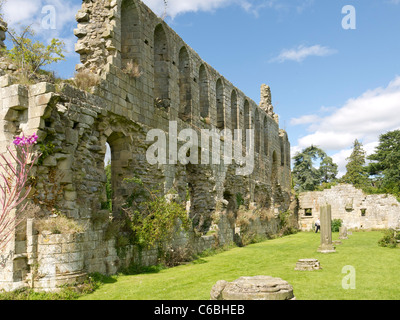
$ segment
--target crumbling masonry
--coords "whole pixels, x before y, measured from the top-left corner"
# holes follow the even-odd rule
[[[74,33],[77,37],[76,52],[80,54],[81,64],[76,67],[78,72],[95,75],[99,81],[88,93],[67,83],[59,85],[43,82],[28,86],[17,83],[12,74],[4,69],[0,78],[1,128],[1,149],[3,153],[16,135],[38,133],[40,145],[47,151],[35,169],[36,179],[32,196],[41,209],[42,218],[52,219],[54,209],[88,227],[84,233],[64,234],[39,233],[35,228],[35,218],[29,218],[15,235],[2,257],[0,272],[0,288],[8,290],[29,286],[39,290],[53,290],[62,284],[75,282],[91,272],[113,274],[121,267],[131,263],[149,265],[157,263],[157,249],[139,252],[135,247],[129,245],[122,256],[115,248],[115,240],[106,237],[110,213],[100,205],[106,200],[106,175],[104,166],[108,143],[111,151],[112,186],[114,193],[114,208],[118,208],[131,193],[123,178],[139,177],[148,187],[162,185],[165,194],[175,189],[180,201],[188,200],[188,214],[193,220],[197,233],[177,234],[172,245],[176,247],[190,247],[196,252],[237,240],[246,232],[265,236],[278,233],[280,226],[279,214],[288,210],[291,203],[290,146],[286,132],[279,129],[278,117],[273,110],[269,86],[262,85],[260,106],[250,99],[198,56],[168,25],[139,0],[83,0],[82,8],[76,15],[78,25]],[[200,129],[255,129],[255,170],[249,177],[235,175],[236,164],[183,164],[150,165],[146,159],[146,151],[153,142],[145,141],[149,130],[156,128],[168,133],[170,121],[177,121],[179,131],[185,128]],[[246,217],[248,224],[241,224]]]

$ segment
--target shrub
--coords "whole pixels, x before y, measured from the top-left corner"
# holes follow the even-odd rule
[[[342,225],[343,221],[340,219],[336,219],[332,220],[332,222],[331,226],[332,232],[339,232],[340,228]]]
[[[132,244],[138,245],[143,248],[150,248],[156,245],[162,246],[163,243],[172,240],[174,233],[180,230],[189,230],[190,222],[184,204],[179,203],[172,200],[168,200],[165,196],[161,195],[156,191],[152,191],[146,188],[141,180],[137,178],[125,179],[125,181],[131,185],[132,194],[124,206],[123,211],[127,219],[126,224],[132,233],[131,238]]]
[[[165,251],[161,253],[160,260],[161,264],[169,268],[177,266],[183,264],[181,263],[189,262],[193,260],[195,256],[193,249],[188,246],[182,248],[180,247],[174,248],[170,246],[168,246]]]
[[[397,240],[400,240],[400,234],[396,234],[396,231],[393,229],[389,229],[384,231],[384,235],[383,238],[378,241],[379,246],[383,247],[396,248],[397,246]]]
[[[285,236],[297,233],[297,229],[290,225],[290,220],[291,212],[289,211],[284,211],[286,212],[281,212],[278,217],[280,222],[280,227],[281,229],[280,234],[281,236]]]
[[[75,86],[82,90],[87,91],[91,88],[98,85],[100,83],[100,79],[99,76],[89,71],[85,70],[84,71],[80,71],[75,73],[74,78],[74,82]]]
[[[122,71],[126,74],[131,78],[135,78],[136,79],[141,77],[143,73],[138,63],[134,61],[130,60],[131,61],[127,62],[125,67]]]
[[[71,234],[80,233],[84,232],[86,228],[73,219],[70,219],[60,213],[58,216],[53,218],[36,220],[35,223],[35,227],[39,232],[48,231],[54,234]]]

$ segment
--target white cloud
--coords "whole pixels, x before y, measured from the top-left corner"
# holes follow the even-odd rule
[[[36,15],[39,10],[42,6],[41,5],[42,0],[14,0],[12,1],[8,1],[4,4],[3,8],[5,19],[9,25],[14,25],[20,23],[26,23],[26,21],[31,21],[32,16]]]
[[[35,37],[39,40],[45,42],[50,42],[52,38],[57,38],[65,42],[67,52],[66,55],[68,57],[74,55],[74,46],[76,39],[73,34],[73,30],[76,26],[75,15],[82,5],[72,3],[68,1],[56,0],[13,0],[5,2],[3,9],[5,18],[10,28],[15,30],[18,33],[23,27],[30,26],[35,32]],[[44,10],[48,6],[53,7],[54,16],[55,28],[43,27],[49,25],[48,18],[50,11]]]
[[[318,121],[319,121],[320,117],[317,115],[305,115],[298,118],[293,118],[290,120],[290,124],[295,126],[296,125],[301,125],[314,123]]]
[[[400,75],[393,80],[385,87],[367,91],[359,97],[350,99],[341,107],[324,117],[320,117],[316,115],[308,115],[291,121],[291,125],[304,124],[308,124],[308,130],[312,132],[298,140],[297,146],[293,147],[294,150],[301,150],[311,145],[316,145],[332,156],[335,161],[339,166],[339,170],[344,173],[346,163],[345,159],[350,155],[355,138],[362,142],[364,150],[369,154],[373,153],[375,148],[378,144],[380,134],[400,128]]]
[[[314,3],[314,0],[298,0],[293,3],[293,0],[288,1],[276,0],[265,0],[261,1],[247,0],[143,0],[143,2],[153,10],[157,15],[162,16],[165,14],[173,19],[178,15],[189,12],[208,11],[214,11],[220,8],[232,5],[237,5],[243,8],[247,12],[258,16],[261,9],[266,8],[271,8],[277,10],[293,8],[299,13],[302,13],[304,9]]]
[[[144,0],[143,2],[158,15],[163,16],[165,9],[169,17],[173,18],[180,14],[188,12],[207,11],[212,11],[221,7],[235,3],[247,3],[247,1],[243,0],[234,1],[230,0],[188,0],[184,1],[180,0],[170,0],[166,1],[162,0]]]
[[[321,57],[331,55],[337,53],[337,51],[328,47],[317,44],[318,45],[308,46],[301,45],[296,48],[292,49],[285,49],[276,57],[270,60],[270,62],[277,62],[281,63],[289,60],[292,61],[301,62],[307,58],[311,56],[317,56]]]

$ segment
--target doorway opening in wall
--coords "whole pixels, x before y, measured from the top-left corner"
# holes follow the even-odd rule
[[[305,210],[305,216],[311,217],[312,216],[313,216],[312,208],[308,208],[306,209]]]
[[[104,203],[102,205],[102,209],[106,209],[112,212],[112,200],[113,196],[112,187],[112,182],[111,161],[111,148],[108,142],[106,142],[106,153],[104,162],[106,177],[106,195]]]

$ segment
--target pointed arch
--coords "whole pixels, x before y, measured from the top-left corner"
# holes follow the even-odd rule
[[[170,76],[169,71],[169,52],[167,38],[165,31],[162,25],[160,24],[156,26],[154,33],[154,97],[158,102],[164,106],[169,106],[170,95],[169,91],[170,87],[169,80]]]
[[[278,157],[276,151],[274,150],[272,154],[272,160],[271,177],[271,181],[273,188],[278,182]]]
[[[139,44],[140,42],[139,36],[140,32],[140,25],[138,8],[133,0],[123,0],[121,6],[121,53],[122,67],[126,66],[130,62],[139,64],[140,56]]]
[[[244,124],[242,137],[242,141],[243,147],[246,147],[246,142],[247,130],[251,129],[251,118],[250,109],[250,105],[248,100],[245,100],[244,105]]]
[[[258,108],[256,108],[255,113],[255,133],[254,131],[255,137],[255,151],[256,153],[260,153],[260,145],[261,147],[260,141],[261,127],[260,118],[260,114]]]
[[[230,129],[234,130],[239,128],[238,108],[238,102],[236,90],[232,90],[231,97],[231,118],[232,128]]]
[[[191,83],[190,78],[191,80],[191,75],[190,60],[188,51],[184,45],[179,52],[179,94],[180,100],[179,113],[179,117],[184,121],[190,121],[192,114],[192,98]]]
[[[121,157],[121,153],[129,152],[129,142],[127,136],[120,132],[114,132],[107,137],[106,144],[108,145],[110,154],[111,187],[112,192],[111,199],[112,203],[111,206],[114,214],[118,215],[124,202],[124,198],[126,195],[126,191],[123,186],[123,178],[125,174]]]
[[[284,136],[280,136],[280,143],[281,159],[281,166],[284,166],[285,164],[285,151]]]
[[[264,136],[264,153],[267,157],[268,154],[269,142],[269,135],[268,120],[266,115],[264,118],[263,130]]]
[[[202,64],[199,69],[199,95],[200,95],[199,99],[200,103],[200,114],[202,118],[206,118],[209,117],[209,83],[208,76],[206,68],[204,64]]]
[[[224,99],[224,88],[223,83],[221,79],[218,79],[216,85],[216,99],[217,119],[217,125],[216,127],[221,130],[225,128],[225,120]]]

